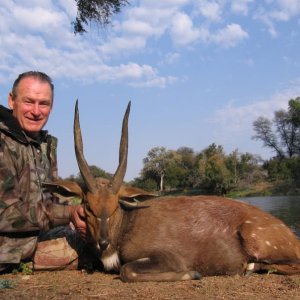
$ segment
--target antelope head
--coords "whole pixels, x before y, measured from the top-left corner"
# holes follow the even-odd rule
[[[147,192],[141,189],[126,186],[122,185],[126,171],[128,150],[128,119],[130,111],[130,107],[131,103],[129,101],[123,120],[121,138],[119,152],[119,165],[111,181],[101,179],[101,180],[94,178],[84,157],[83,152],[83,146],[79,120],[78,103],[76,101],[74,121],[74,138],[75,150],[78,166],[86,188],[82,193],[83,205],[85,209],[87,228],[91,238],[102,251],[106,250],[110,242],[110,238],[108,233],[109,225],[109,220],[119,206],[119,204],[128,208],[126,209],[138,206],[139,208],[144,206],[133,202],[129,202],[123,199],[138,198],[144,198],[157,196],[155,194]]]
[[[119,165],[110,183],[97,180],[94,178],[84,157],[82,138],[79,120],[78,100],[75,107],[74,128],[74,137],[75,151],[78,165],[87,191],[83,195],[83,204],[85,209],[86,219],[88,230],[93,239],[99,244],[101,250],[105,250],[109,244],[108,229],[108,220],[118,207],[119,193],[125,174],[127,166],[128,144],[128,121],[131,102],[129,102],[123,119],[122,131],[119,152]]]

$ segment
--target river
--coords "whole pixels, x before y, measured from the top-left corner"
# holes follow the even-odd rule
[[[258,207],[265,211],[266,211],[277,217],[286,223],[296,234],[300,239],[300,196],[274,196],[270,197],[252,197],[238,198],[241,200]]]

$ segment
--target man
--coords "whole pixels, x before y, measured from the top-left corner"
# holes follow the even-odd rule
[[[79,205],[63,205],[58,203],[57,198],[43,188],[43,183],[58,179],[56,155],[57,140],[43,129],[47,122],[53,106],[54,88],[51,78],[42,72],[30,71],[19,75],[15,81],[8,97],[8,109],[0,105],[0,271],[23,261],[33,260],[35,269],[52,269],[65,267],[75,261],[83,244],[81,237],[85,238],[86,228],[83,207]]]

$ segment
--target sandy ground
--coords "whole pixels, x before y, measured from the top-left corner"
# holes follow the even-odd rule
[[[166,282],[162,282],[124,283],[120,281],[117,275],[106,274],[98,272],[90,274],[80,271],[54,271],[50,272],[37,272],[32,275],[24,275],[20,273],[15,275],[11,274],[0,275],[0,283],[7,283],[12,287],[0,289],[0,299],[100,299],[125,299],[221,299],[300,299],[300,275],[286,276],[271,274],[257,274],[249,276],[232,276],[206,277],[196,281]]]

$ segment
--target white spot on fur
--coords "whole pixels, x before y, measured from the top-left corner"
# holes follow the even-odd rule
[[[265,228],[258,226],[260,227],[257,227],[258,230],[263,230]]]
[[[277,246],[273,246],[273,247],[276,251],[278,249]]]
[[[247,266],[247,271],[251,271],[254,270],[255,266],[255,263],[249,263]]]
[[[269,241],[265,241],[265,243],[267,246],[271,246],[271,243]]]
[[[137,273],[133,272],[131,273],[132,277],[136,277],[137,275]]]
[[[104,267],[107,271],[114,270],[118,271],[120,268],[120,262],[119,257],[117,252],[115,252],[111,255],[103,258],[101,260],[104,266]]]
[[[186,273],[181,277],[181,280],[190,280],[191,278],[190,274]]]
[[[252,223],[252,221],[248,220],[246,221],[245,222],[245,223],[250,224]]]
[[[253,233],[252,232],[251,237],[255,238],[257,236],[255,235],[257,234]]]
[[[136,261],[143,262],[151,260],[147,257],[143,258],[141,258]]]

